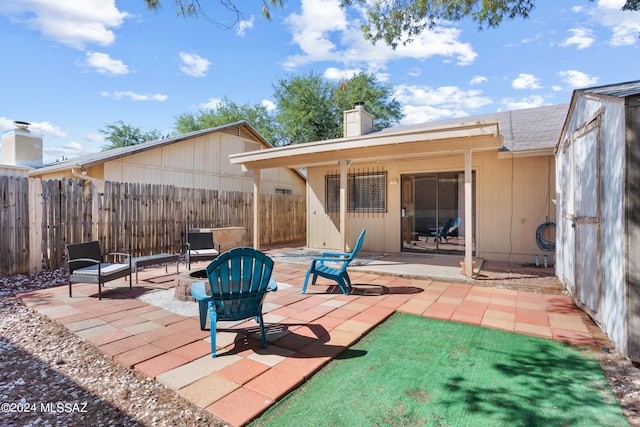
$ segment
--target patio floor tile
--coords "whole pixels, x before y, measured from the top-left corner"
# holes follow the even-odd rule
[[[276,401],[285,395],[290,391],[298,387],[304,380],[304,376],[297,375],[280,370],[270,369],[248,382],[244,387],[266,396]]]
[[[209,411],[219,418],[227,421],[233,426],[240,426],[244,425],[258,416],[275,402],[266,396],[243,387],[235,390],[206,408]],[[242,401],[242,405],[237,404]]]
[[[240,385],[232,381],[213,373],[177,391],[179,394],[196,405],[203,408],[208,406],[229,394],[240,387]]]
[[[149,377],[155,379],[157,375],[171,370],[179,366],[181,366],[189,362],[189,360],[173,352],[167,352],[169,353],[164,353],[145,361],[135,364],[134,368]]]

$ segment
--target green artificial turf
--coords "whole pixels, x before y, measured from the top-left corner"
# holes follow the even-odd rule
[[[624,426],[628,424],[596,360],[580,350],[554,341],[459,323],[434,320],[400,313],[394,315],[351,348],[347,350],[298,389],[279,402],[251,425],[256,426],[565,426]]]

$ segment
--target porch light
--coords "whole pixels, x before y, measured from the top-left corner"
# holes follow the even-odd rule
[[[392,178],[389,183],[391,184],[389,185],[396,185],[398,184],[398,180],[396,178]]]

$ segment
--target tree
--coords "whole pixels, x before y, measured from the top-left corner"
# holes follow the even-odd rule
[[[277,108],[277,120],[288,143],[300,143],[341,137],[343,133],[343,111],[354,108],[355,102],[363,102],[367,111],[374,115],[374,126],[379,127],[386,127],[399,121],[403,116],[400,103],[392,98],[394,90],[392,85],[378,82],[373,74],[362,71],[351,78],[337,83],[328,81],[312,71],[305,75],[281,79],[275,87],[274,97]]]
[[[281,79],[274,87],[274,96],[277,107],[276,119],[281,126],[286,139],[286,144],[307,142],[335,137],[339,131],[340,121],[337,114],[338,108],[332,101],[333,85],[312,71],[305,76],[295,76],[288,79]]]
[[[146,131],[142,131],[139,127],[135,127],[130,124],[126,124],[121,120],[114,123],[105,125],[105,129],[99,129],[98,131],[105,136],[105,141],[109,141],[109,144],[107,144],[102,147],[103,151],[123,147],[135,145],[149,141],[162,138],[161,132],[157,130]]]
[[[198,114],[186,113],[180,115],[176,120],[174,128],[177,133],[187,133],[208,128],[221,126],[240,121],[245,120],[253,127],[268,141],[274,145],[279,145],[282,139],[274,114],[270,112],[266,106],[259,104],[252,105],[246,104],[238,104],[230,100],[225,97],[216,108],[199,112]]]
[[[534,7],[535,0],[341,0],[342,6],[347,7],[357,4],[366,12],[368,22],[362,28],[365,38],[373,42],[381,40],[394,48],[401,42],[405,44],[424,31],[433,27],[439,20],[457,21],[469,16],[480,28],[487,27],[491,28],[499,26],[503,19],[527,18]],[[178,6],[178,14],[187,16],[192,15],[200,15],[213,22],[218,23],[207,15],[199,0],[175,0]],[[270,7],[282,7],[286,0],[262,0],[263,15],[270,20]],[[242,20],[242,15],[235,5],[235,0],[217,0],[221,5],[236,13],[236,24]],[[626,11],[640,11],[640,0],[626,0],[621,10]],[[160,0],[144,0],[148,8],[153,10],[160,8]]]

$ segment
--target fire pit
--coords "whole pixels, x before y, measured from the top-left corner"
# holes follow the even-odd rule
[[[200,270],[189,270],[177,275],[175,279],[175,289],[174,298],[183,301],[196,301],[191,295],[191,287],[193,283],[198,282],[207,281],[206,270],[202,269]]]

